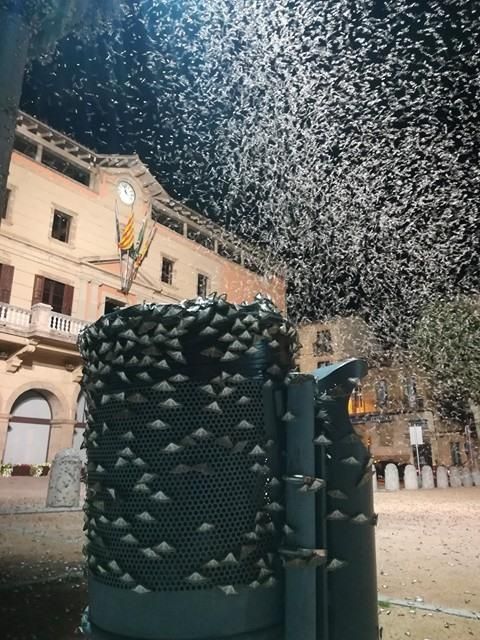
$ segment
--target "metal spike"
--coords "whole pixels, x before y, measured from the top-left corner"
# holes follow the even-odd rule
[[[288,411],[282,416],[281,420],[285,422],[290,422],[293,420],[295,420],[295,415],[289,411]]]
[[[170,371],[171,369],[171,368],[166,361],[167,360],[161,360],[153,365],[155,368]]]
[[[193,572],[190,576],[184,579],[188,582],[192,584],[200,584],[204,583],[208,581],[208,579],[197,572]]]
[[[223,413],[222,409],[216,401],[213,401],[213,402],[206,406],[205,405],[205,410],[208,411],[219,414]]]
[[[327,566],[327,571],[331,571],[330,572],[338,570],[346,566],[347,562],[337,559],[333,558]]]
[[[218,588],[224,592],[226,596],[233,595],[237,595],[238,593],[233,586],[234,585],[228,585],[224,586],[219,586]]]
[[[150,489],[146,484],[142,483],[138,483],[133,487],[133,491],[137,492],[138,493],[149,494],[151,493]]]
[[[179,383],[184,382],[189,380],[189,377],[185,375],[181,374],[177,374],[169,378],[170,381],[175,383]]]
[[[128,447],[125,447],[125,448],[117,453],[117,455],[126,458],[133,458],[135,455],[132,450]]]
[[[175,548],[170,545],[165,541],[164,541],[159,544],[153,548],[157,553],[166,554],[171,554],[175,552]]]
[[[169,428],[169,425],[161,420],[160,419],[156,419],[156,420],[147,424],[147,427],[153,430],[165,430]]]
[[[178,351],[167,351],[167,355],[172,359],[182,364],[187,364],[185,359],[183,355]]]
[[[240,421],[235,428],[236,429],[245,429],[249,430],[257,428],[252,424],[245,420]]]
[[[178,474],[184,474],[189,472],[192,471],[192,467],[189,466],[184,464],[178,464],[171,472],[171,473]]]
[[[143,395],[137,392],[138,393],[134,393],[127,397],[128,402],[137,404],[144,403],[148,401]]]
[[[334,511],[327,515],[327,520],[329,520],[344,521],[349,519],[348,515],[345,514],[339,510],[334,510]]]
[[[156,554],[154,550],[148,547],[141,550],[141,551],[147,558],[154,559],[158,559],[159,556]]]
[[[248,441],[240,441],[233,447],[232,452],[233,453],[241,453],[246,447],[248,443]]]
[[[284,509],[284,507],[277,502],[273,502],[265,506],[265,509],[270,512],[276,512],[283,511]]]
[[[119,457],[116,462],[114,466],[117,468],[124,466],[129,464],[127,460],[121,457]]]
[[[118,517],[117,519],[112,522],[112,526],[116,528],[124,528],[129,526],[127,521],[123,520],[125,519],[121,517]]]
[[[233,388],[229,387],[225,387],[219,394],[219,397],[227,397],[231,395],[235,391]]]
[[[184,447],[182,446],[176,445],[175,443],[171,443],[161,450],[163,451],[163,452],[168,454],[177,453],[180,451],[182,451]]]
[[[125,573],[118,579],[121,581],[126,584],[131,584],[135,582],[131,575],[127,573]]]
[[[171,392],[175,390],[175,387],[171,385],[166,381],[162,381],[152,386],[152,389],[156,391],[165,392]]]
[[[177,409],[181,407],[182,406],[173,399],[174,398],[170,398],[160,403],[159,403],[161,407],[169,409]]]
[[[200,331],[198,335],[203,336],[214,336],[218,334],[219,333],[218,329],[216,329],[210,326],[206,326],[202,331]]]
[[[208,523],[204,523],[199,527],[197,528],[197,532],[202,533],[206,533],[211,531],[215,528],[213,524]]]
[[[250,583],[249,584],[248,586],[253,589],[257,589],[262,585],[256,580],[255,580]]]
[[[230,449],[234,446],[231,440],[228,436],[224,436],[215,440],[215,443],[225,448],[226,449]]]
[[[356,516],[352,518],[351,517],[351,522],[357,524],[365,524],[371,522],[371,519],[366,516],[365,514],[361,513]]]
[[[245,381],[246,379],[242,374],[238,373],[235,374],[231,376],[227,376],[230,378],[230,381],[236,384],[239,384]]]
[[[240,357],[238,355],[233,353],[229,351],[227,351],[220,359],[220,360],[225,362],[230,361],[236,360]]]
[[[345,493],[339,490],[335,489],[335,490],[328,491],[328,495],[333,498],[336,499],[346,500],[348,497]]]
[[[228,553],[222,561],[222,564],[238,564],[238,560],[237,559],[233,553]]]
[[[143,467],[147,467],[147,464],[139,457],[138,457],[133,460],[133,464],[140,468]]]
[[[330,446],[333,442],[327,438],[322,434],[312,441],[314,442],[313,443],[318,446]]]
[[[107,491],[114,500],[116,498],[115,489],[113,488],[107,488]]]
[[[200,389],[204,392],[211,396],[216,396],[216,394],[215,390],[211,384],[206,384],[208,385],[201,386]]]
[[[156,522],[156,519],[151,516],[147,511],[145,511],[140,514],[136,514],[136,519],[146,523]]]
[[[268,588],[273,587],[275,586],[277,582],[275,578],[272,576],[266,580],[262,585]]]
[[[145,372],[141,372],[141,373],[136,374],[136,378],[142,381],[143,382],[148,383],[148,384],[152,382],[152,378],[149,374]]]
[[[219,568],[221,566],[219,562],[217,560],[213,559],[203,565],[203,568],[208,570],[209,569],[210,570]]]
[[[249,453],[249,455],[254,456],[266,456],[266,452],[258,445],[256,445]]]
[[[122,570],[121,569],[115,560],[113,560],[109,562],[107,566],[111,569],[112,572],[117,573],[121,573]]]
[[[160,490],[158,492],[151,496],[151,499],[157,501],[155,502],[164,503],[171,502],[171,498],[166,495],[165,493]]]
[[[128,431],[120,436],[120,438],[124,440],[131,441],[135,440],[135,437],[132,431]]]
[[[267,367],[267,372],[274,376],[277,376],[282,374],[282,371],[278,365],[274,364],[273,365],[268,368]]]
[[[212,434],[203,428],[199,428],[191,434],[193,438],[202,439],[206,439],[212,437]]]
[[[229,333],[226,333],[219,338],[218,337],[218,341],[223,342],[230,343],[235,341],[237,339],[233,335]]]
[[[360,461],[353,456],[350,456],[339,461],[343,464],[351,466],[359,466],[361,465]]]
[[[138,540],[130,533],[127,534],[121,538],[122,541],[129,544],[137,544],[138,546]]]
[[[139,584],[132,590],[138,594],[142,594],[149,593],[150,591],[150,590]]]
[[[251,401],[251,399],[245,396],[242,396],[237,402],[237,404],[243,406],[250,403]]]

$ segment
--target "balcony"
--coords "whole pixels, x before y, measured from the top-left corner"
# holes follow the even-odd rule
[[[88,322],[52,311],[50,305],[36,304],[30,309],[25,309],[0,302],[0,332],[29,338],[38,336],[62,342],[75,343],[81,330],[86,326]]]

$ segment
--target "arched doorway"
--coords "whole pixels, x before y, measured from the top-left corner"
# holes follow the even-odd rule
[[[85,415],[86,409],[86,398],[82,391],[78,397],[76,411],[74,431],[72,447],[79,453],[82,462],[86,462],[86,450],[81,448],[83,441],[86,424],[86,419]]]
[[[14,465],[21,464],[40,464],[46,462],[47,458],[52,415],[49,403],[40,392],[32,390],[22,394],[12,406],[3,461]]]

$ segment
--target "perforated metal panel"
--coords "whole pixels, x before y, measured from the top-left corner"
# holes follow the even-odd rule
[[[265,395],[282,386],[296,347],[296,334],[267,299],[258,298],[253,305],[231,305],[222,298],[214,297],[204,300],[188,301],[180,305],[140,305],[105,316],[81,334],[80,347],[85,363],[83,386],[88,398],[88,427],[85,434],[88,457],[88,497],[86,505],[87,561],[94,579],[111,587],[140,593],[220,588],[228,596],[241,591],[273,587],[280,571],[274,552],[279,539],[283,517],[281,483],[274,477],[276,440],[273,416],[266,415]]]

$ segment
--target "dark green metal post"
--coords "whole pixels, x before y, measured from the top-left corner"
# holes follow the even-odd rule
[[[317,453],[313,443],[315,435],[314,396],[314,380],[312,376],[301,376],[293,375],[288,387],[287,400],[287,411],[283,417],[286,424],[286,545],[281,551],[286,566],[285,615],[285,640],[328,640],[328,632],[325,602],[326,593],[325,584],[325,531],[321,523],[322,499],[325,489],[325,479],[315,475]]]
[[[368,451],[353,428],[348,415],[348,399],[358,380],[367,373],[366,363],[360,360],[353,359],[342,363],[319,369],[314,372],[316,383],[316,444],[328,447],[327,476],[328,507],[327,522],[328,552],[329,640],[375,640],[379,637],[374,529],[376,518],[373,509],[372,462]],[[323,473],[320,464],[316,471]]]

